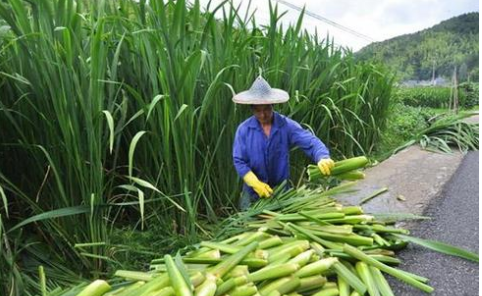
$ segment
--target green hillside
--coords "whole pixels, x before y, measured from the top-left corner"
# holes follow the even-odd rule
[[[398,73],[399,80],[431,80],[435,70],[435,77],[451,78],[455,67],[457,67],[459,81],[473,81],[478,80],[479,43],[479,12],[473,12],[454,17],[430,28],[411,34],[404,35],[381,42],[373,43],[365,47],[356,53],[357,57],[362,60],[374,59],[382,62]]]

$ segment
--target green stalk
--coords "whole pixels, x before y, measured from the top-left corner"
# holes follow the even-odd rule
[[[198,271],[191,276],[190,275],[190,280],[193,286],[193,287],[197,287],[204,282],[206,278],[205,277],[203,273]]]
[[[133,271],[121,270],[117,270],[114,275],[115,276],[122,277],[126,279],[129,279],[139,281],[149,281],[153,279],[154,275],[145,272]]]
[[[235,246],[245,246],[250,244],[256,241],[262,240],[264,238],[269,238],[269,235],[262,231],[258,231],[256,232],[255,232],[242,238],[233,244]]]
[[[39,281],[41,293],[42,296],[47,296],[46,278],[43,266],[41,264],[38,268],[39,272]],[[2,234],[0,229],[0,231],[0,237]],[[0,227],[2,227],[1,222],[0,223]],[[1,247],[0,249],[1,251]]]
[[[262,249],[267,249],[272,247],[277,246],[283,243],[279,236],[276,235],[260,242],[259,244],[259,248]]]
[[[255,272],[248,275],[248,281],[257,282],[264,280],[272,279],[276,279],[282,277],[295,273],[301,267],[297,264],[282,264],[278,265],[271,265],[263,268]]]
[[[376,255],[368,255],[372,258],[384,263],[393,265],[397,265],[401,263],[401,260],[397,258],[384,255],[378,255],[374,254]]]
[[[158,296],[172,296],[177,295],[172,287],[165,287],[160,290],[155,292],[155,295]]]
[[[166,287],[170,285],[170,279],[168,274],[167,273],[157,277],[153,278],[152,280],[146,283],[136,290],[136,295],[141,296],[145,296],[149,294],[153,291],[159,290]]]
[[[370,250],[361,249],[364,247],[360,247],[360,250],[364,251],[367,255],[378,255],[391,256],[395,256],[395,252],[391,251],[393,250],[382,249],[378,247],[373,249],[368,249]]]
[[[313,290],[321,287],[325,284],[327,280],[326,277],[324,277],[320,275],[314,275],[316,276],[312,276],[301,278],[300,279],[300,284],[296,291],[300,293],[301,293]]]
[[[350,171],[352,172],[348,172],[337,175],[337,179],[338,178],[342,180],[353,181],[364,179],[366,177],[364,173],[360,171]]]
[[[221,258],[221,254],[219,249],[213,249],[208,251],[195,255],[197,256],[190,256],[193,258]]]
[[[429,281],[429,279],[412,273],[399,269],[397,269],[400,273],[404,274],[420,282],[424,283],[428,283]]]
[[[338,262],[338,259],[333,257],[329,257],[331,258],[326,258],[307,265],[303,267],[296,272],[295,271],[295,275],[301,278],[316,275],[318,275],[327,270],[336,262]]]
[[[235,278],[243,276],[247,276],[249,274],[249,270],[247,265],[237,265],[224,277],[229,278]]]
[[[223,295],[227,292],[233,289],[238,286],[241,286],[247,283],[248,283],[248,281],[247,276],[239,276],[241,277],[231,278],[220,285],[219,286],[216,291],[215,296]]]
[[[281,251],[294,246],[305,245],[306,242],[309,242],[305,240],[300,240],[294,237],[283,237],[279,239],[283,240],[282,241],[282,245],[271,248],[268,251],[269,255],[273,255],[273,254],[281,252]]]
[[[401,261],[397,258],[392,257],[388,256],[375,254],[376,255],[369,254],[367,253],[368,256],[381,262],[384,263],[392,265],[397,265],[401,263]],[[329,251],[330,256],[336,257],[350,261],[354,261],[354,258],[348,254],[338,251]]]
[[[287,254],[291,257],[295,256],[303,252],[309,248],[309,242],[306,240],[302,240],[304,241],[299,241],[292,243],[273,251],[270,251],[269,254],[268,260],[269,262],[273,262],[281,258],[285,255]]]
[[[131,284],[131,285],[119,288],[113,291],[107,292],[109,293],[104,294],[104,296],[125,296],[130,294],[134,291],[136,291],[142,287],[145,283],[146,282],[140,281],[136,282]]]
[[[200,243],[201,246],[210,248],[211,249],[216,250],[216,249],[221,251],[222,252],[230,254],[233,254],[239,251],[240,249],[240,247],[234,247],[230,245],[226,244],[213,242],[204,241]]]
[[[280,254],[280,256],[274,257],[273,256],[272,261],[269,262],[270,265],[278,265],[283,264],[288,262],[292,257],[290,254]]]
[[[338,285],[339,293],[340,296],[349,296],[350,292],[350,287],[347,283],[342,277],[338,276],[337,281]]]
[[[170,255],[165,255],[164,259],[166,264],[167,269],[170,281],[171,284],[175,291],[177,295],[187,296],[192,295],[192,288],[193,288],[191,283],[187,283],[179,270],[176,265],[174,261]]]
[[[356,263],[355,268],[358,274],[358,275],[362,280],[367,288],[368,294],[371,296],[380,296],[380,295],[374,280],[369,269],[369,266],[365,263],[361,261],[360,261]]]
[[[352,224],[356,224],[369,222],[373,221],[374,217],[370,215],[353,215],[351,216],[345,216],[344,218],[336,219],[332,219],[326,220],[326,222],[331,223],[335,223]]]
[[[238,252],[237,253],[232,255],[225,260],[214,267],[211,271],[211,273],[215,275],[216,277],[221,278],[233,268],[241,262],[248,254],[256,249],[259,243],[255,241],[244,247]]]
[[[351,246],[345,244],[343,248],[344,252],[348,253],[355,258],[364,262],[381,270],[382,271],[400,279],[401,280],[419,289],[428,293],[433,292],[433,288],[416,280],[412,277],[408,275],[404,272],[400,272],[400,271],[396,269],[386,265],[370,257],[362,252]]]
[[[206,278],[204,282],[198,287],[196,289],[194,295],[197,296],[214,296],[216,292],[217,287],[216,282],[217,278],[213,275],[211,274],[207,274],[205,278]]]
[[[315,225],[312,224],[307,226],[302,226],[306,229],[311,230],[323,231],[322,232],[334,234],[342,234],[344,235],[353,234],[353,227],[350,225],[331,225],[327,226]]]
[[[327,240],[324,240],[315,235],[311,232],[307,230],[290,223],[286,223],[285,228],[286,228],[292,232],[293,234],[300,233],[306,236],[314,241],[331,249],[341,249],[341,245],[331,242]]]
[[[375,268],[377,267],[370,266],[369,268],[376,285],[382,296],[394,296],[394,294],[389,285],[389,284],[379,269]]]
[[[327,282],[323,287],[323,289],[327,289],[336,288],[337,286],[338,285],[334,282]]]
[[[248,233],[243,233],[233,236],[230,237],[220,242],[226,244],[231,244],[237,241],[241,240],[250,234]]]
[[[76,295],[79,296],[101,296],[105,293],[109,291],[111,287],[106,281],[102,280],[95,280],[81,291],[81,292]]]
[[[352,226],[356,229],[367,230],[373,231],[379,233],[391,233],[408,234],[409,232],[408,230],[400,228],[391,227],[377,224],[374,224],[370,226],[368,225],[356,225]]]
[[[374,233],[370,236],[372,236],[374,241],[379,245],[382,247],[385,246],[389,246],[390,244],[379,235],[375,233]]]
[[[210,264],[208,265],[219,264],[225,261],[223,260],[225,259],[215,258],[190,258],[184,257],[182,259],[184,263],[201,264]],[[268,263],[268,261],[263,259],[253,258],[244,258],[239,264],[246,265],[251,268],[258,268],[266,266]]]
[[[334,287],[335,288],[325,288],[318,292],[312,295],[313,296],[337,296],[339,295],[339,291],[338,288]]]
[[[389,190],[388,189],[387,187],[384,187],[368,196],[364,198],[360,201],[359,205],[361,205],[367,202],[383,193],[384,193]]]
[[[316,242],[311,242],[310,245],[311,248],[315,251],[318,256],[323,257],[325,256],[325,248],[323,246]]]
[[[291,258],[298,255],[303,252],[309,248],[309,244],[307,241],[306,244],[300,245],[295,245],[285,249],[281,250],[278,252],[274,253],[271,255],[269,255],[268,260],[270,263],[275,262],[283,258]]]
[[[254,251],[254,253],[248,255],[247,258],[261,259],[265,260],[268,259],[269,255],[269,253],[267,251],[259,249],[258,249]]]
[[[346,216],[344,215],[346,214],[339,212],[333,212],[331,213],[326,213],[312,214],[313,218],[315,218],[319,220],[340,219]],[[275,218],[278,222],[279,221],[287,222],[302,221],[307,219],[301,215],[293,215],[291,216],[283,215]]]
[[[258,291],[257,287],[250,283],[242,286],[235,287],[232,291],[228,292],[228,295],[233,296],[250,296],[256,294]]]
[[[211,251],[211,249],[209,248],[202,247],[188,252],[187,252],[185,256],[188,257],[196,257],[200,254],[204,253],[205,252]]]
[[[286,277],[278,279],[274,281],[269,282],[259,290],[259,293],[263,296],[265,296],[276,290],[283,285],[290,282],[291,281],[293,281],[293,277],[289,276],[291,277]]]
[[[335,161],[335,166],[331,171],[331,175],[335,176],[338,175],[351,171],[359,169],[364,167],[368,164],[368,160],[366,157],[362,156],[360,157],[356,157],[336,162]]]
[[[311,230],[311,233],[323,239],[325,239],[336,242],[343,242],[347,243],[351,245],[360,246],[365,245],[369,246],[373,245],[373,239],[371,238],[358,235],[354,234],[338,234],[328,233],[316,230]]]
[[[301,267],[306,265],[310,260],[314,254],[315,251],[310,249],[300,254],[288,261],[288,263],[297,264]]]
[[[277,291],[282,295],[295,291],[300,285],[300,279],[297,277],[290,277],[292,278],[288,281],[280,285],[276,290]]]
[[[333,264],[333,268],[337,274],[338,278],[342,278],[345,282],[355,290],[362,295],[366,292],[367,289],[365,285],[358,277],[358,276],[340,262],[337,262]]]
[[[282,295],[279,291],[275,290],[273,291],[272,291],[268,294],[265,296],[282,296]]]
[[[344,206],[342,210],[343,213],[345,213],[345,215],[360,215],[364,213],[363,208],[359,206]]]

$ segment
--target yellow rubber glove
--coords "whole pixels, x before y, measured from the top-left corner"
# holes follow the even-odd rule
[[[244,182],[249,186],[253,188],[253,190],[257,193],[260,198],[270,197],[273,192],[272,188],[267,184],[263,182],[260,181],[255,174],[251,171],[249,171],[243,178]]]
[[[331,170],[335,165],[334,161],[333,160],[329,158],[324,158],[326,159],[321,159],[317,164],[320,170],[323,175],[327,176],[331,174]]]

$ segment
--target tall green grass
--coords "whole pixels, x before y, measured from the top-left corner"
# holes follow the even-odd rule
[[[333,42],[302,30],[303,14],[295,25],[284,27],[280,24],[281,14],[277,6],[270,5],[270,25],[259,26],[251,13],[241,14],[229,1],[217,6],[209,4],[206,12],[197,0],[190,4],[185,1],[99,1],[45,0],[33,1],[10,0],[0,2],[0,85],[0,169],[2,236],[0,252],[7,259],[0,262],[2,294],[12,290],[22,293],[36,288],[37,266],[43,264],[48,278],[59,283],[71,282],[82,276],[91,276],[90,271],[103,272],[114,251],[108,239],[112,229],[118,225],[137,225],[144,229],[151,223],[165,224],[166,236],[173,233],[184,235],[193,243],[201,229],[198,219],[215,220],[234,206],[242,185],[232,166],[231,152],[234,133],[238,124],[250,115],[249,109],[231,102],[232,93],[247,89],[261,70],[272,86],[287,90],[292,98],[289,103],[277,107],[280,112],[299,121],[323,140],[337,157],[370,153],[377,144],[385,124],[393,77],[381,67],[370,64],[356,64],[350,52],[336,47]],[[293,160],[293,179],[298,178],[309,160],[295,156]],[[220,20],[213,16],[221,11]]]

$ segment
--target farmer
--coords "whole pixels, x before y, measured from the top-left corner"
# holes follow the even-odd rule
[[[240,209],[244,210],[254,201],[260,198],[269,198],[273,192],[272,188],[285,180],[289,179],[289,151],[292,146],[300,147],[318,166],[323,175],[330,175],[331,170],[334,166],[334,162],[330,158],[329,151],[322,141],[314,135],[301,127],[299,123],[285,116],[273,111],[273,104],[286,102],[289,98],[288,93],[280,89],[272,88],[260,75],[252,85],[250,89],[237,94],[233,98],[234,103],[251,105],[253,115],[238,126],[233,144],[233,159],[235,168],[240,177],[244,180],[243,193],[239,203]]]

